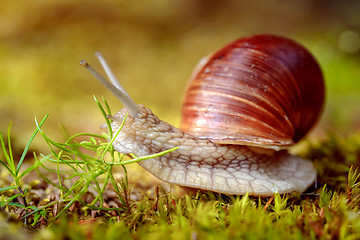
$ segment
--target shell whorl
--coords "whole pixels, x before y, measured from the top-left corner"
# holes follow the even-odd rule
[[[316,61],[306,49],[297,43],[289,39],[271,35],[256,35],[251,37],[239,39],[231,43],[212,55],[198,67],[189,82],[185,94],[182,109],[181,129],[202,138],[208,138],[219,143],[241,144],[265,147],[277,149],[290,146],[301,139],[312,127],[320,116],[324,101],[324,83],[321,71]]]

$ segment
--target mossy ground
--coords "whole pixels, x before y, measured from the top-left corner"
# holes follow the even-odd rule
[[[36,124],[37,128],[23,153],[12,151],[10,127],[7,141],[2,136],[1,200],[1,219],[3,238],[63,239],[113,239],[117,238],[154,239],[230,239],[234,238],[265,239],[356,239],[360,237],[360,168],[359,159],[360,147],[359,136],[355,135],[348,139],[341,139],[331,136],[316,144],[309,144],[301,154],[313,161],[318,171],[317,182],[305,193],[291,193],[264,198],[248,196],[229,196],[212,192],[196,191],[165,190],[162,186],[151,181],[139,188],[134,188],[137,182],[145,181],[143,177],[133,177],[127,170],[127,164],[132,163],[114,151],[108,139],[115,137],[117,133],[98,135],[87,133],[71,136],[63,143],[53,142],[41,129],[47,118]],[[43,137],[51,150],[49,155],[38,154],[29,155],[28,151],[31,141],[37,134]],[[112,171],[116,164],[122,167],[121,177]],[[98,102],[105,118],[108,113]]]

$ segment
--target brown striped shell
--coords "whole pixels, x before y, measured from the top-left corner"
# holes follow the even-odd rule
[[[203,138],[208,138],[217,143],[250,145],[278,149],[290,146],[300,140],[312,127],[320,116],[324,101],[324,83],[322,74],[317,62],[305,48],[292,40],[282,37],[271,35],[255,35],[255,36],[239,39],[229,44],[206,59],[206,62],[200,63],[193,74],[187,86],[182,107],[182,116],[180,127],[184,131]]]

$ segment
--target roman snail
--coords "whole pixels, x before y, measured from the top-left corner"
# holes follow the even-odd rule
[[[283,37],[271,35],[256,35],[251,37],[241,38],[227,45],[200,62],[188,83],[182,108],[181,130],[159,119],[147,108],[134,102],[119,84],[103,58],[97,54],[111,82],[106,80],[84,61],[80,63],[89,69],[126,107],[111,117],[113,130],[117,131],[124,118],[125,114],[129,113],[123,128],[113,144],[116,151],[125,154],[133,153],[137,156],[143,156],[160,152],[175,147],[180,148],[163,156],[138,162],[141,166],[163,181],[184,186],[229,194],[246,194],[264,196],[294,191],[303,192],[315,181],[316,173],[312,162],[290,154],[285,149],[301,139],[317,121],[322,111],[324,100],[324,83],[321,71],[316,61],[305,48],[292,40]]]

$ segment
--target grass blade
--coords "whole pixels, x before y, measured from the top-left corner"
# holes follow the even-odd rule
[[[13,160],[9,154],[8,150],[6,148],[4,140],[2,135],[0,131],[0,139],[4,155],[5,158],[9,166],[5,165],[7,164],[1,160],[0,161],[2,165],[6,167],[9,172],[15,177],[14,165]],[[10,129],[11,124],[10,122],[9,127]]]
[[[37,124],[37,121],[35,117],[35,121],[38,128],[36,129],[30,138],[25,148],[19,161],[19,163],[16,170],[16,175],[18,175],[18,173],[20,170],[20,168],[25,158],[26,154],[27,153],[30,146],[35,137],[40,130],[40,129],[44,123],[47,118],[48,118],[49,114],[48,114],[41,120],[40,124]]]
[[[15,165],[12,152],[11,141],[11,127],[12,123],[10,121],[8,128],[8,153],[9,159],[8,163],[13,172],[17,172],[15,170]],[[16,173],[15,175],[17,175]]]
[[[19,187],[15,186],[10,186],[8,187],[0,188],[0,192],[2,191],[13,190],[11,189],[16,189]]]
[[[166,154],[176,150],[180,147],[174,147],[174,148],[163,151],[159,153],[149,155],[141,157],[136,157],[135,155],[131,154],[130,155],[135,158],[129,160],[123,161],[119,163],[114,163],[114,165],[124,165],[137,162],[148,159],[159,157]]]
[[[111,137],[113,133],[112,131],[110,119],[107,118],[107,114],[108,115],[105,111],[101,104],[95,96],[93,96],[95,101],[97,104],[100,110],[106,121],[107,126],[109,130],[109,133],[110,137]],[[108,105],[106,101],[105,102],[106,107],[107,105],[108,111],[110,114],[111,112]]]

